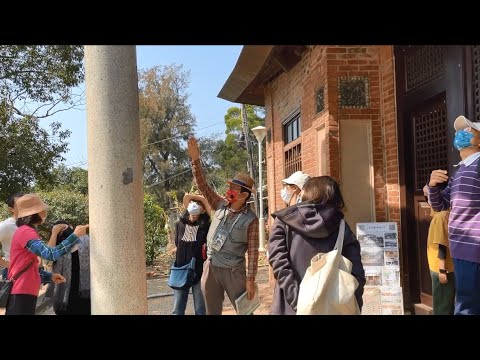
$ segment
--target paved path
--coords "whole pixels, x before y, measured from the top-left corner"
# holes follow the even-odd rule
[[[148,302],[148,315],[170,315],[173,308],[173,291],[167,284],[167,278],[165,277],[147,280],[147,293],[149,297]],[[262,305],[255,311],[255,315],[268,314],[270,308],[272,297],[272,291],[269,286],[268,281],[268,267],[265,266],[259,267],[257,275],[257,282],[259,286],[260,298]],[[234,315],[235,312],[227,296],[225,296],[224,307],[224,315]],[[186,315],[194,315],[193,296],[189,295],[186,311]],[[47,308],[47,309],[41,312],[41,315],[55,315],[51,306]],[[161,297],[150,297],[157,294],[166,295]]]

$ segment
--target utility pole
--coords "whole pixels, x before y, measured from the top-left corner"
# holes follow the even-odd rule
[[[251,149],[251,145],[250,141],[249,132],[248,122],[245,104],[242,104],[241,112],[242,114],[242,120],[243,128],[245,139],[247,155],[247,165],[250,176],[255,181],[254,171],[253,164],[253,155]],[[256,214],[259,215],[258,210],[258,199],[256,193],[252,193],[254,199],[255,211]],[[255,183],[255,187],[257,184]]]

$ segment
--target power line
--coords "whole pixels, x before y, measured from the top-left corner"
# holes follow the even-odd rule
[[[65,166],[68,167],[66,166],[81,165],[85,164],[89,161],[85,160],[83,161],[72,163],[63,165]]]
[[[143,145],[145,147],[154,144],[169,140],[183,136],[185,135],[178,135],[176,136],[175,136],[168,138],[157,141]],[[212,127],[222,124],[224,124],[224,122],[220,122],[203,128],[197,129],[196,128],[195,132],[199,131]]]
[[[184,135],[179,135],[164,139],[154,142],[143,145],[143,147],[144,147],[158,143],[176,138],[183,136]],[[195,133],[196,132],[209,128],[220,125],[220,124],[224,124],[224,122],[221,122],[211,125],[198,129],[195,130]],[[65,166],[82,165],[87,163],[89,161],[80,161],[82,162],[78,162],[69,164],[65,164]],[[166,179],[159,183],[161,183],[169,179]],[[152,186],[157,185],[155,184],[153,185],[149,185]]]
[[[191,169],[187,169],[187,170],[181,172],[177,174],[171,176],[159,182],[154,184],[148,185],[145,187],[151,187],[162,184],[163,183],[166,181],[183,174],[187,172],[191,171]]]

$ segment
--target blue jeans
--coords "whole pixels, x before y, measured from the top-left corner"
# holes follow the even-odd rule
[[[8,268],[4,268],[2,272],[3,279],[6,279],[7,277],[8,272]]]
[[[456,284],[455,315],[480,315],[480,264],[464,260],[457,259],[453,259],[455,272],[454,270]]]
[[[184,315],[188,299],[189,289],[185,290],[174,290],[174,306],[173,315]],[[201,289],[201,285],[199,280],[197,283],[192,286],[193,299],[194,301],[195,315],[206,315],[206,311],[204,298]]]

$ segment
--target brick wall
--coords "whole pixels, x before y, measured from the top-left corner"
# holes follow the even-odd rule
[[[267,143],[267,179],[269,195],[269,212],[285,207],[279,196],[281,187],[280,180],[284,178],[284,170],[283,159],[284,153],[282,121],[290,114],[300,107],[302,120],[302,170],[312,175],[318,175],[318,157],[317,130],[322,126],[326,127],[327,164],[328,174],[339,180],[341,180],[339,150],[339,120],[370,120],[372,125],[372,142],[374,175],[376,221],[400,221],[400,203],[398,177],[398,165],[396,133],[396,119],[394,83],[393,46],[314,46],[307,51],[300,62],[290,71],[282,74],[265,86],[266,112],[266,127],[271,130],[271,141]],[[357,76],[368,77],[370,105],[365,109],[340,108],[338,102],[338,78],[342,76]],[[324,110],[316,112],[316,93],[320,87],[324,88]]]
[[[300,108],[304,96],[302,86],[305,75],[305,70],[308,66],[310,59],[310,54],[307,54],[291,71],[282,74],[271,83],[266,86],[265,91],[266,125],[267,131],[271,130],[271,141],[267,141],[266,150],[267,166],[268,205],[270,214],[271,213],[284,207],[283,202],[280,197],[281,184],[280,181],[285,178],[284,169],[284,157],[283,130],[282,121],[295,111]],[[302,149],[302,157],[305,159],[304,153]]]

